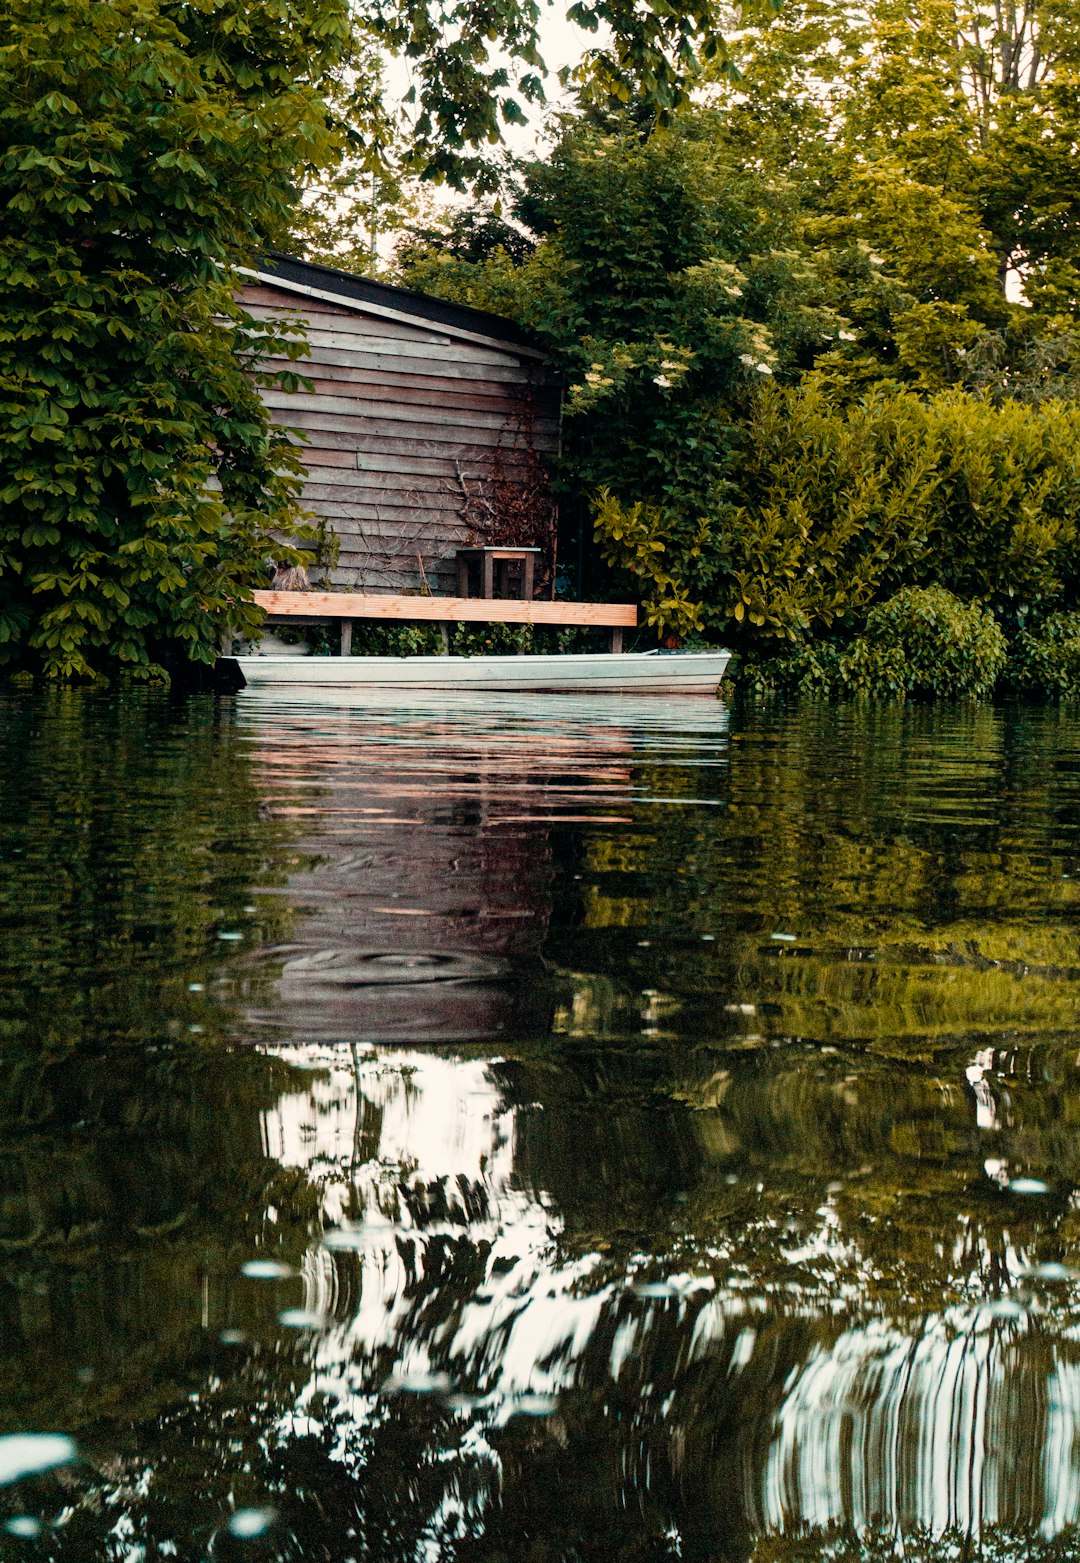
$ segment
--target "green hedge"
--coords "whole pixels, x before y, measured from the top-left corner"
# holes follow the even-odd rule
[[[637,592],[657,632],[703,630],[741,648],[783,639],[798,645],[814,636],[849,640],[870,610],[905,587],[944,587],[961,600],[983,603],[1008,628],[1030,615],[1055,613],[1080,598],[1080,405],[1051,400],[1036,406],[1009,402],[999,406],[955,391],[923,399],[909,391],[878,389],[856,404],[838,405],[821,381],[809,375],[798,388],[762,386],[743,426],[725,494],[709,507],[657,502],[644,492],[631,504],[613,488],[593,493],[596,542],[603,557],[627,576],[625,589]]]
[[[963,602],[942,587],[905,588],[867,613],[863,630],[847,647],[828,641],[810,643],[789,654],[748,665],[744,675],[744,688],[764,692],[868,695],[875,698],[949,698],[990,696],[1006,668],[1007,642],[989,610]]]
[[[1009,680],[1013,688],[1025,694],[1080,700],[1080,612],[1067,611],[1051,615],[1037,626],[1022,629],[1015,638],[1009,656]]]
[[[941,586],[905,588],[867,614],[865,628],[843,660],[845,681],[852,690],[880,696],[897,695],[947,698],[990,695],[1006,665],[1007,647],[1004,635],[989,610],[963,602]]]

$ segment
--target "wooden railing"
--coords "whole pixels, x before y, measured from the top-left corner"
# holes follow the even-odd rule
[[[264,609],[269,619],[286,619],[296,623],[319,623],[328,620],[341,620],[341,655],[350,655],[354,619],[386,619],[435,622],[443,626],[456,622],[480,622],[610,627],[612,651],[621,651],[623,630],[637,625],[637,606],[624,603],[594,603],[368,593],[257,590],[252,594],[257,605]]]

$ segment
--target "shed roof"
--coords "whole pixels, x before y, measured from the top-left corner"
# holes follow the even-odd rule
[[[547,356],[531,333],[500,316],[329,267],[273,253],[253,269],[244,268],[245,274],[286,290],[326,300],[367,313],[430,326],[435,330],[468,340],[478,341],[538,359]]]

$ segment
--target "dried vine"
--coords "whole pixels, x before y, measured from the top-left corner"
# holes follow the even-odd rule
[[[542,549],[539,582],[550,587],[554,579],[557,545],[557,507],[551,491],[549,476],[535,448],[536,397],[533,388],[521,388],[500,432],[485,473],[467,474],[459,461],[455,467],[466,546],[538,547]]]

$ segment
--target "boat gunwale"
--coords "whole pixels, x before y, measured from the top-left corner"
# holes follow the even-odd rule
[[[462,693],[601,695],[716,696],[732,655],[724,650],[704,652],[603,653],[454,656],[357,657],[268,655],[222,659],[223,665],[233,665],[245,688],[297,691],[327,689],[362,691],[393,690],[402,695],[435,691],[445,696]]]
[[[222,658],[243,666],[256,664],[277,666],[299,664],[307,666],[369,665],[431,665],[446,669],[452,667],[505,665],[511,667],[546,666],[579,667],[586,662],[613,669],[646,663],[650,666],[688,665],[693,662],[730,661],[731,653],[727,649],[675,651],[657,649],[644,652],[525,653],[480,653],[473,655],[449,654],[359,655],[343,658],[337,655],[300,655],[281,653],[254,653]]]

